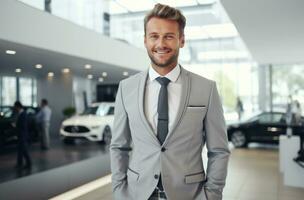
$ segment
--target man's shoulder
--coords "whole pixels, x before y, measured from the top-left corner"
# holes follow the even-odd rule
[[[140,71],[142,72],[139,72],[127,78],[120,81],[120,84],[123,85],[129,85],[138,84],[138,83],[143,76],[145,76],[146,72],[144,71]]]
[[[197,74],[189,71],[185,69],[183,69],[190,77],[193,83],[196,83],[206,85],[211,85],[215,84],[215,81],[211,80],[207,78]]]

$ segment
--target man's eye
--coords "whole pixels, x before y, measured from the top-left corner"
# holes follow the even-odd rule
[[[157,39],[159,37],[156,35],[151,35],[150,38],[153,39]]]
[[[170,35],[166,36],[165,38],[170,40],[173,39],[174,39],[174,37]]]

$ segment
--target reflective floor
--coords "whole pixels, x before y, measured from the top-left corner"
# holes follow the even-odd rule
[[[22,169],[24,170],[19,170],[15,169],[16,161],[16,145],[11,145],[7,146],[0,151],[0,159],[1,163],[0,168],[0,183],[1,183],[21,177],[30,175],[36,173],[55,168],[76,162],[84,159],[91,158],[98,155],[103,155],[108,157],[110,163],[108,147],[106,145],[88,141],[84,140],[79,140],[74,143],[76,144],[65,144],[59,139],[55,138],[51,140],[51,148],[48,150],[41,150],[38,142],[30,146],[30,152],[32,160],[32,169],[30,170]],[[110,174],[110,169],[107,169],[109,172]]]
[[[232,154],[229,164],[228,174],[226,188],[225,186],[223,200],[303,200],[304,194],[304,188],[297,188],[284,186],[282,175],[279,171],[279,155],[277,146],[265,145],[254,145],[254,144],[247,149],[231,149]],[[111,185],[110,184],[97,189],[77,198],[77,200],[98,200],[96,199],[108,200],[112,199],[111,189]]]

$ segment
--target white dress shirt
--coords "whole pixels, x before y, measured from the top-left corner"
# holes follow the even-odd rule
[[[161,86],[155,79],[159,77],[165,77],[171,80],[167,87],[168,93],[168,107],[169,125],[168,129],[169,133],[172,128],[173,123],[175,120],[180,103],[181,95],[181,90],[182,86],[181,83],[180,74],[181,70],[178,64],[174,69],[164,76],[162,76],[155,71],[152,66],[149,69],[148,78],[146,82],[145,91],[145,102],[144,100],[145,115],[147,119],[155,134],[157,136],[157,131],[158,115],[157,111],[158,103],[158,99],[159,93]]]
[[[52,113],[50,108],[47,106],[43,106],[39,112],[37,113],[36,118],[39,123],[45,122],[48,123],[50,122],[51,114]]]

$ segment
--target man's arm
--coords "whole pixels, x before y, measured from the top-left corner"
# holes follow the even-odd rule
[[[206,138],[206,142],[208,153],[207,177],[207,181],[205,185],[205,190],[208,200],[222,200],[222,192],[225,185],[226,178],[227,174],[228,161],[230,153],[228,146],[228,142],[227,137],[225,121],[224,119],[222,106],[216,86],[215,82],[211,91],[208,108],[204,122],[205,128]]]
[[[36,118],[36,122],[38,123],[42,122],[43,118],[43,116],[42,107],[36,115],[35,118]]]
[[[114,125],[112,134],[112,138],[110,148],[111,161],[112,181],[112,185],[114,197],[115,200],[122,199],[128,199],[127,188],[127,176],[126,176],[129,160],[129,153],[130,149],[131,137],[129,125],[128,118],[124,105],[122,91],[122,81],[119,86],[116,98],[115,106]]]

